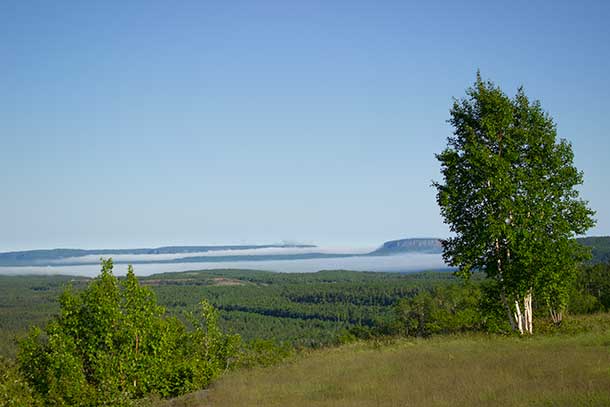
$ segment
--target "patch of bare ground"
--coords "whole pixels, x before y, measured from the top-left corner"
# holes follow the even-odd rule
[[[212,285],[225,286],[232,286],[245,285],[245,282],[241,280],[223,277],[216,277],[211,279],[213,281]]]
[[[197,280],[191,278],[183,278],[179,279],[152,279],[142,280],[139,284],[146,286],[172,285],[186,285]]]
[[[223,277],[213,277],[205,280],[190,278],[166,279],[153,279],[143,280],[140,284],[147,286],[176,285],[199,285],[222,286],[239,286],[241,285],[252,284],[238,279]]]

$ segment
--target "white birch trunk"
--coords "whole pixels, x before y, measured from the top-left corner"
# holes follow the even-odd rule
[[[551,308],[549,306],[552,320],[554,324],[558,324],[561,323],[563,314],[562,315],[562,311],[558,311],[556,312]]]
[[[523,300],[523,305],[525,309],[525,328],[526,332],[530,335],[534,333],[532,306],[532,290],[530,289]]]
[[[524,329],[523,324],[524,320],[523,315],[520,308],[519,301],[515,299],[515,310],[516,308],[515,315],[515,319],[517,322],[517,326],[520,333],[520,334],[524,334]]]
[[[515,300],[515,310],[514,317],[517,322],[517,327],[521,335],[526,334],[533,334],[533,321],[532,296],[531,288],[523,298],[523,311],[522,313],[519,300]]]

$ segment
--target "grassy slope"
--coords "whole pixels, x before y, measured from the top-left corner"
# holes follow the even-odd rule
[[[269,368],[237,371],[225,376],[209,390],[207,405],[215,407],[232,406],[441,406],[495,406],[550,405],[557,406],[592,405],[610,405],[610,334],[607,330],[567,336],[539,336],[531,338],[471,336],[441,337],[425,340],[397,340],[389,344],[360,343],[308,353],[291,362]]]

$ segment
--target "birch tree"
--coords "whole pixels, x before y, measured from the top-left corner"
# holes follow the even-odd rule
[[[491,82],[483,81],[478,72],[475,84],[466,91],[466,98],[454,100],[449,121],[454,130],[442,152],[435,157],[440,161],[443,181],[434,183],[442,216],[449,226],[453,236],[443,241],[443,257],[447,263],[458,268],[457,274],[467,279],[474,270],[481,270],[498,285],[499,298],[511,327],[521,333],[533,334],[533,300],[535,296],[548,307],[554,321],[559,322],[566,305],[568,288],[575,275],[575,265],[588,254],[572,239],[594,225],[593,212],[580,197],[575,187],[583,182],[583,174],[574,167],[572,147],[565,139],[557,140],[556,127],[551,117],[543,111],[539,102],[530,102],[521,87],[513,99]]]

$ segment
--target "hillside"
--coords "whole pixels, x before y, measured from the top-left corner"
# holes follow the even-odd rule
[[[169,403],[159,403],[159,406],[189,406],[202,405],[212,407],[245,406],[355,406],[498,406],[548,405],[559,406],[589,405],[593,406],[610,405],[610,377],[608,373],[610,358],[607,347],[609,314],[590,318],[588,323],[601,324],[605,330],[569,336],[538,336],[526,338],[474,335],[470,336],[438,337],[426,340],[398,340],[384,344],[376,342],[362,342],[304,354],[292,362],[272,367],[232,372],[213,385],[206,397],[194,395]]]
[[[588,237],[576,239],[584,246],[591,247],[591,252],[592,256],[591,263],[606,263],[610,262],[610,236],[601,236],[597,237]]]
[[[442,253],[442,247],[439,239],[433,238],[411,238],[407,239],[402,239],[385,242],[380,248],[368,254],[371,255],[390,255],[394,254],[415,252],[422,253]]]
[[[396,254],[417,252],[422,253],[442,253],[442,246],[439,239],[433,238],[410,238],[408,239],[403,239],[388,241],[376,250],[368,254],[373,256],[380,255],[392,255]],[[598,236],[592,237],[577,238],[576,240],[583,245],[591,248],[592,254],[591,263],[605,263],[610,262],[610,236]]]

